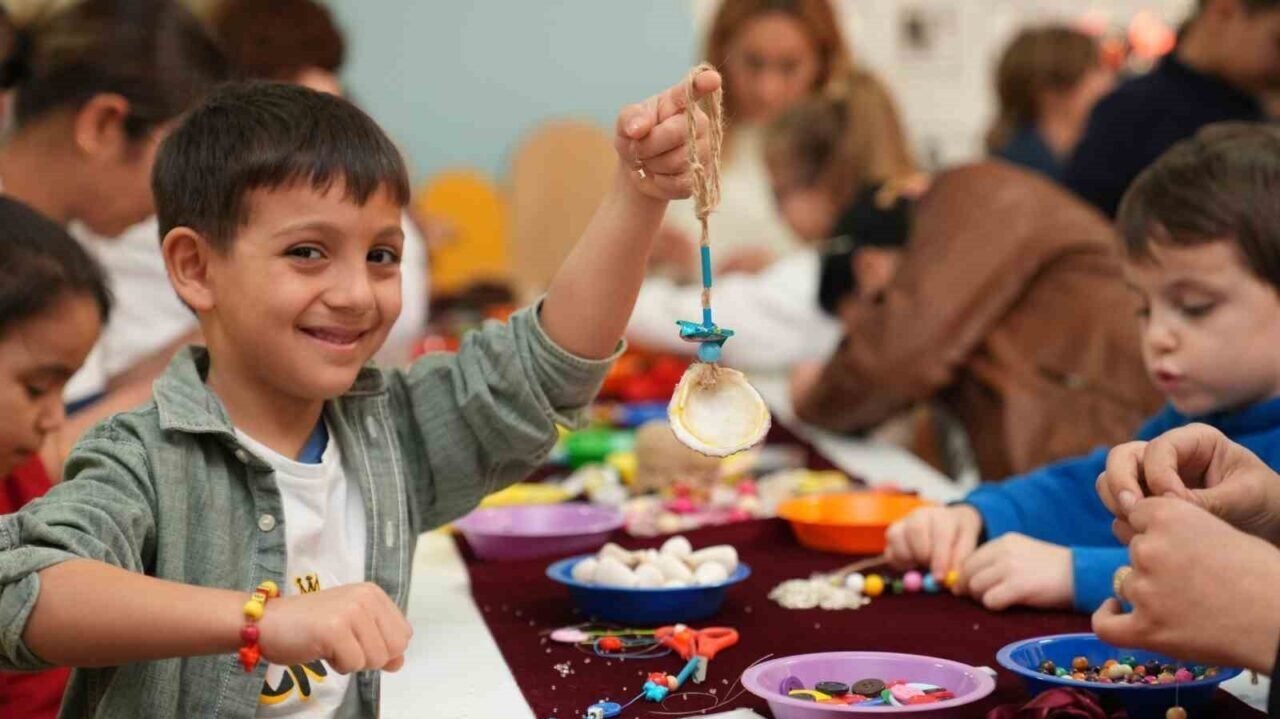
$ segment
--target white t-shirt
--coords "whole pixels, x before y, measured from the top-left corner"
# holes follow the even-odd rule
[[[297,595],[364,581],[367,529],[363,501],[357,484],[348,480],[343,471],[338,443],[330,439],[318,464],[307,464],[285,457],[237,430],[236,435],[244,447],[272,466],[282,500],[287,552],[286,577],[281,589],[282,595]],[[289,666],[269,665],[259,704],[257,717],[336,717],[350,691],[353,697],[356,690],[350,676],[339,674],[321,660],[304,665]]]

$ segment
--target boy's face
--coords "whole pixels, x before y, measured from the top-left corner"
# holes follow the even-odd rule
[[[213,307],[202,314],[202,324],[220,372],[238,373],[242,381],[274,388],[288,396],[318,401],[339,396],[351,387],[360,368],[379,350],[401,309],[400,260],[403,242],[400,206],[386,190],[376,191],[362,207],[346,197],[341,181],[323,194],[303,183],[283,188],[253,191],[246,198],[249,218],[225,253],[212,252],[207,273]]]
[[[1140,318],[1145,362],[1151,379],[1178,411],[1190,416],[1239,407],[1280,395],[1280,298],[1273,286],[1259,279],[1246,268],[1234,242],[1225,241],[1187,247],[1152,244],[1150,258],[1125,261],[1125,277],[1141,298]]]

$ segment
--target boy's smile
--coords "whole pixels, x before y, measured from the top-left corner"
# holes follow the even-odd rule
[[[1151,258],[1125,261],[1126,279],[1142,300],[1140,316],[1145,364],[1154,383],[1181,413],[1193,416],[1241,407],[1280,395],[1280,355],[1274,349],[1280,345],[1280,297],[1274,287],[1247,270],[1234,241],[1221,241],[1192,246],[1151,245]]]
[[[207,282],[211,305],[200,313],[212,355],[211,383],[226,385],[233,375],[237,384],[256,386],[259,392],[308,401],[331,399],[348,390],[360,369],[380,347],[401,309],[399,258],[403,242],[401,207],[385,190],[376,191],[362,207],[346,196],[341,181],[323,192],[303,182],[277,189],[252,191],[247,197],[248,216],[225,253],[210,253]]]

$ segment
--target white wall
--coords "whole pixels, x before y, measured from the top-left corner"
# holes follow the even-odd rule
[[[500,176],[508,150],[523,131],[549,117],[582,116],[609,125],[621,104],[640,99],[680,78],[699,54],[702,33],[719,0],[326,0],[344,26],[349,38],[349,61],[345,77],[354,94],[406,149],[417,179],[445,167],[469,164]],[[990,76],[997,53],[1015,29],[1025,23],[1103,11],[1121,26],[1139,9],[1149,8],[1174,25],[1184,17],[1194,0],[837,0],[856,56],[881,72],[897,94],[913,137],[925,157],[948,162],[975,156],[991,112]],[[916,11],[940,18],[938,52],[929,58],[912,55],[902,37],[903,18]]]

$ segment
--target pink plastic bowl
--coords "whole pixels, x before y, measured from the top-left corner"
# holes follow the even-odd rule
[[[747,690],[765,699],[775,719],[828,719],[849,714],[916,714],[953,711],[958,707],[983,699],[995,689],[995,682],[992,677],[973,667],[949,660],[925,656],[894,653],[849,651],[808,654],[774,659],[751,667],[743,674],[742,681]],[[957,695],[954,699],[928,704],[901,707],[818,704],[788,697],[780,691],[787,677],[795,677],[808,689],[823,681],[837,681],[850,684],[864,678],[875,678],[887,681],[898,679],[942,686]]]
[[[480,559],[505,561],[566,556],[596,550],[606,542],[610,534],[623,525],[623,516],[618,510],[579,503],[481,508],[455,523]]]

